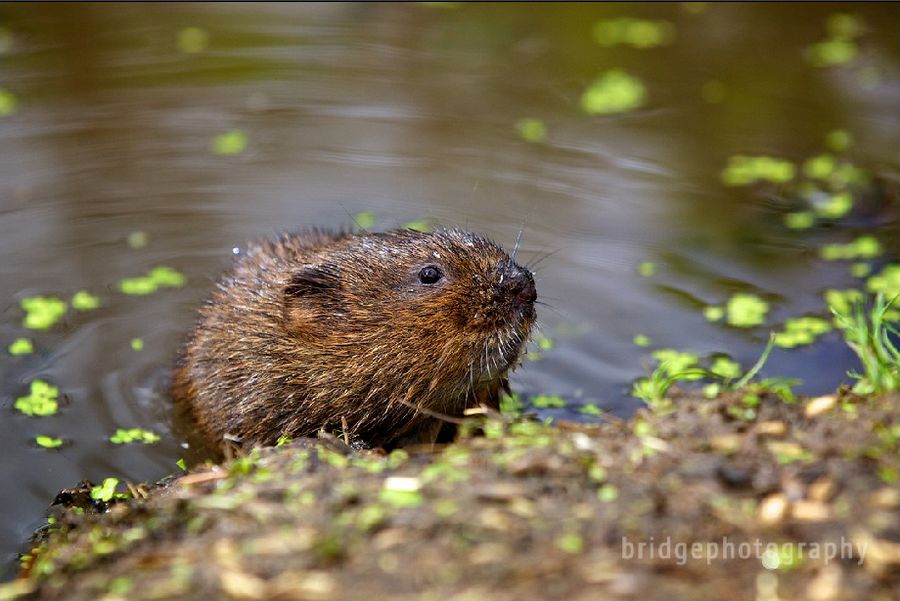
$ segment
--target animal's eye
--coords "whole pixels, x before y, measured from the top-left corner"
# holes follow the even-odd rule
[[[418,275],[419,281],[423,284],[429,285],[437,283],[443,276],[442,270],[435,266],[426,266],[421,269]]]

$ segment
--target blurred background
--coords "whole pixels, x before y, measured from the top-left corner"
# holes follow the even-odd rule
[[[624,416],[638,406],[631,384],[655,365],[655,349],[689,350],[705,360],[722,353],[747,368],[791,316],[828,315],[823,292],[860,286],[897,258],[897,167],[900,161],[900,7],[896,4],[690,4],[255,3],[237,4],[1,4],[0,9],[0,328],[0,381],[3,512],[0,535],[5,577],[15,570],[14,558],[58,490],[86,479],[154,480],[178,470],[175,461],[190,454],[173,431],[165,378],[178,347],[216,275],[246,239],[304,227],[462,226],[487,234],[509,248],[524,225],[523,258],[536,261],[542,326],[530,355],[513,377],[513,387],[541,416],[589,421],[602,411]],[[810,343],[777,347],[762,374],[802,378],[801,392],[822,393],[845,381],[855,359],[833,331]],[[36,379],[58,387],[59,410],[49,417],[27,416],[17,405]],[[745,324],[729,312],[734,295],[748,294],[766,307],[761,317]],[[150,443],[115,444],[116,429],[151,431]],[[877,252],[852,246],[862,235],[878,240]],[[159,265],[169,268],[158,282],[146,274]]]

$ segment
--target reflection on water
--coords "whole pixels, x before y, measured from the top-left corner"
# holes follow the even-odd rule
[[[515,374],[513,387],[527,394],[559,394],[572,406],[546,414],[584,420],[577,407],[589,403],[620,413],[632,410],[631,382],[646,372],[652,348],[672,347],[702,354],[726,352],[746,366],[757,357],[769,332],[791,316],[823,312],[822,290],[857,286],[845,263],[819,260],[818,247],[873,232],[896,258],[896,213],[881,202],[803,231],[785,228],[783,218],[805,191],[772,184],[725,187],[719,176],[732,155],[783,157],[796,164],[829,150],[828,132],[845,132],[853,142],[843,154],[861,167],[890,174],[900,158],[900,87],[896,5],[604,5],[472,5],[450,8],[403,4],[230,5],[4,5],[0,10],[0,212],[0,290],[5,300],[0,332],[3,348],[22,335],[35,340],[35,354],[0,358],[5,497],[0,539],[10,559],[57,490],[86,478],[154,479],[171,472],[184,452],[172,432],[164,385],[166,370],[198,304],[235,246],[252,237],[301,226],[346,226],[355,213],[372,212],[380,229],[422,219],[479,230],[510,246],[523,222],[525,250],[544,258],[538,271],[539,295],[552,306],[541,314],[547,348]],[[807,393],[833,388],[854,361],[833,332],[812,345],[774,352],[769,369],[804,379]],[[81,288],[100,296],[101,309],[68,312],[62,324],[43,333],[23,330],[19,300],[42,293],[68,299]],[[703,308],[723,305],[734,292],[749,292],[771,303],[765,326],[740,330],[706,320]],[[189,285],[144,296],[121,295],[116,283],[161,264],[187,274]],[[26,417],[11,407],[37,377],[60,387],[61,411],[51,417]],[[143,427],[163,435],[155,445],[113,446],[107,439],[117,428]],[[623,16],[650,19],[664,28],[621,33]],[[64,439],[65,445],[51,452],[32,443],[41,433]],[[591,84],[609,87],[587,107],[581,95]],[[638,275],[641,262],[654,264],[652,277]],[[147,245],[127,243],[132,232],[141,232]],[[843,11],[859,19],[841,22],[828,17]],[[650,338],[648,349],[633,344],[636,333]]]

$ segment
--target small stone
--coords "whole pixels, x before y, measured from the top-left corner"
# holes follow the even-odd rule
[[[812,522],[818,522],[830,519],[831,515],[829,506],[823,503],[811,501],[800,500],[793,503],[791,513],[793,518],[801,521]]]
[[[765,421],[757,423],[755,427],[755,432],[759,435],[781,436],[785,434],[786,430],[786,426],[784,422],[772,420],[774,421]]]
[[[833,497],[836,490],[835,482],[831,478],[821,477],[810,484],[807,493],[808,498],[812,501],[822,503],[829,501]]]
[[[765,498],[759,506],[758,516],[759,520],[765,524],[775,524],[782,521],[789,505],[784,495],[780,493],[776,493]]]
[[[805,407],[805,414],[807,418],[812,418],[831,410],[835,407],[837,399],[836,399],[835,395],[824,395],[812,399],[808,401]]]
[[[885,509],[892,509],[900,506],[900,490],[894,488],[884,487],[875,492],[870,495],[870,502],[877,507]]]

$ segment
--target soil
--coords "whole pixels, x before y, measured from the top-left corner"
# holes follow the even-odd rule
[[[185,476],[151,489],[135,488],[137,498],[102,504],[70,490],[55,508],[56,522],[39,537],[18,581],[5,585],[0,596],[38,599],[89,598],[382,599],[443,598],[478,599],[614,598],[631,599],[895,599],[900,588],[900,396],[861,398],[841,390],[834,395],[789,403],[770,393],[727,393],[713,399],[676,391],[667,410],[642,411],[626,422],[606,418],[596,425],[558,423],[551,426],[524,418],[476,417],[458,442],[434,451],[354,451],[338,439],[298,440],[277,448],[259,449],[219,466],[201,466]],[[823,554],[842,551],[843,557],[825,558]]]

